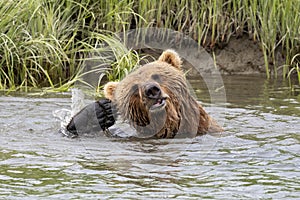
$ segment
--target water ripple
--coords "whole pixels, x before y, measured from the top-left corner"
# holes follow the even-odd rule
[[[216,111],[216,118],[225,117],[225,133],[219,137],[208,135],[191,139],[130,141],[122,139],[107,138],[102,133],[96,134],[92,137],[82,137],[75,139],[63,137],[57,132],[60,126],[60,122],[56,121],[51,114],[53,110],[64,108],[69,110],[70,98],[44,98],[0,97],[0,110],[0,131],[1,136],[0,145],[0,197],[7,199],[160,199],[164,198],[195,199],[299,199],[300,195],[299,187],[300,179],[300,159],[299,152],[300,148],[299,125],[300,118],[296,116],[280,115],[253,109],[243,108],[228,108],[225,113],[222,108],[214,107],[208,108],[209,112]]]

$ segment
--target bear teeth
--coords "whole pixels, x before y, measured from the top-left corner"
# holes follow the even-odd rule
[[[164,101],[164,99],[159,99],[161,98],[157,99],[155,104],[153,105],[161,105]]]
[[[155,103],[151,106],[150,110],[154,110],[159,109],[164,107],[166,102],[165,103],[165,99],[164,99],[158,98],[160,99],[157,99]]]

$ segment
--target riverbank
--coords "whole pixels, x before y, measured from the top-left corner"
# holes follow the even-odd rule
[[[245,35],[242,37],[233,37],[229,40],[228,44],[226,44],[221,48],[217,48],[213,51],[207,50],[213,61],[217,70],[223,75],[244,75],[261,74],[262,76],[266,76],[266,72],[265,63],[263,52],[261,48],[260,43],[254,41]],[[270,61],[269,63],[270,73],[274,76],[274,70],[277,70],[277,75],[283,75],[283,67],[285,64],[285,58],[283,54],[276,50],[276,66],[280,67],[275,67],[274,63]],[[184,60],[183,65],[185,71],[189,71],[188,74],[189,76],[194,77],[198,76],[199,71],[202,73],[215,73],[210,69],[204,68],[196,70],[194,66],[190,63]],[[151,49],[145,49],[141,52],[146,55],[150,55],[154,58],[153,60],[157,59],[163,50]],[[198,63],[202,61],[195,56],[195,58],[189,55],[193,62]]]
[[[280,76],[284,77],[297,76],[300,83],[299,51],[300,47],[299,33],[300,19],[300,1],[294,1],[284,2],[280,0],[268,1],[229,0],[193,1],[184,0],[180,1],[140,1],[127,0],[119,1],[102,1],[92,0],[87,2],[82,0],[76,2],[69,0],[58,1],[38,0],[26,0],[22,1],[0,1],[0,29],[4,31],[0,35],[0,90],[26,90],[30,87],[39,88],[43,87],[58,88],[65,91],[81,78],[83,63],[88,60],[90,55],[99,52],[113,57],[101,57],[102,60],[113,67],[108,74],[110,80],[118,79],[125,75],[136,63],[133,59],[140,60],[137,56],[124,48],[120,42],[115,38],[113,34],[134,29],[148,28],[165,29],[177,31],[193,39],[196,43],[209,51],[213,56],[220,71],[225,74],[265,73],[267,78]]]

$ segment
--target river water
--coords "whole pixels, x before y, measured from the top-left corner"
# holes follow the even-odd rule
[[[195,93],[206,109],[211,115],[223,124],[226,131],[220,135],[206,135],[191,139],[131,140],[106,137],[101,133],[73,138],[63,137],[58,131],[60,127],[60,122],[52,116],[53,111],[61,109],[70,109],[71,101],[70,94],[58,94],[47,97],[40,97],[34,94],[5,96],[0,96],[0,199],[165,199],[173,198],[182,199],[300,199],[300,99],[299,88],[292,90],[280,81],[266,81],[264,77],[253,76],[223,77],[226,91],[226,104],[218,105],[211,102],[207,91],[200,80],[189,81],[195,89]]]

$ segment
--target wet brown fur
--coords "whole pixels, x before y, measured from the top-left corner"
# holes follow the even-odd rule
[[[173,138],[174,136],[185,137],[191,137],[211,132],[220,132],[223,130],[205,111],[202,107],[189,92],[183,72],[181,70],[181,59],[175,51],[167,50],[160,57],[157,61],[145,65],[132,72],[128,75],[119,83],[113,82],[108,83],[104,88],[105,96],[114,102],[123,119],[128,120],[137,131],[143,133],[150,132],[158,138]],[[166,106],[163,110],[156,113],[149,112],[148,105],[152,103],[144,96],[142,85],[151,83],[158,83],[163,94],[167,94]]]

